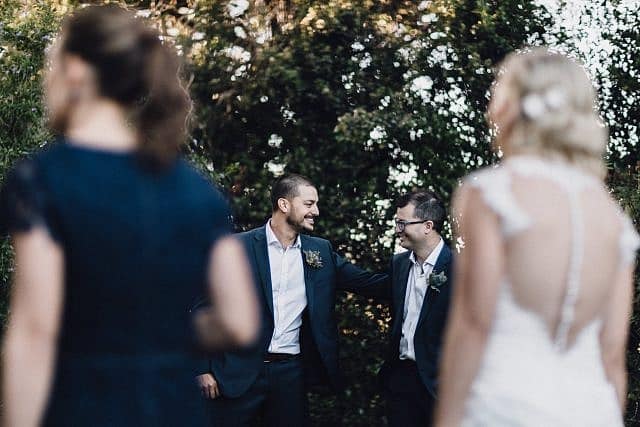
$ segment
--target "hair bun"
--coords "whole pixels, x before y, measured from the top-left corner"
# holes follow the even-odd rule
[[[568,149],[579,150],[598,156],[601,156],[605,150],[608,132],[605,126],[594,112],[584,113],[574,113],[569,116],[568,124],[564,129],[553,132],[550,139],[555,141]]]
[[[505,84],[495,86],[509,94],[504,98],[513,100],[512,108],[520,112],[513,115],[508,127],[509,131],[506,141],[513,153],[523,152],[546,156],[559,156],[569,161],[583,163],[589,169],[600,175],[602,168],[602,155],[605,149],[607,140],[607,128],[602,124],[595,107],[596,100],[594,88],[587,74],[581,65],[563,55],[544,48],[536,48],[528,51],[515,53],[508,56],[504,62],[503,71],[497,79]]]

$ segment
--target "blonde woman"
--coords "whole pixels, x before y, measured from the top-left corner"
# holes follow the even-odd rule
[[[488,114],[496,132],[496,145],[504,154],[504,161],[496,168],[488,168],[468,177],[454,199],[454,212],[464,247],[457,258],[455,296],[446,336],[441,375],[441,393],[436,422],[437,426],[621,426],[626,392],[625,350],[632,297],[632,279],[639,238],[629,219],[611,197],[602,180],[605,170],[602,158],[607,138],[595,109],[595,98],[591,83],[580,65],[560,54],[544,49],[512,54],[504,62],[494,86]]]

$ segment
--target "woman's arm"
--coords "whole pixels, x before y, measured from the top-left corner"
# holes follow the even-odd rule
[[[225,237],[216,242],[210,253],[209,268],[209,289],[212,303],[210,308],[199,312],[196,318],[196,327],[202,344],[209,349],[219,349],[226,346],[244,346],[252,344],[257,334],[259,325],[259,310],[252,276],[244,249],[239,241],[233,237]]]
[[[445,337],[439,385],[439,401],[436,413],[436,426],[458,426],[463,416],[465,401],[482,359],[488,335],[492,324],[498,292],[504,269],[504,250],[497,217],[484,203],[478,190],[469,189],[462,187],[454,199],[454,221],[458,221],[456,234],[464,240],[464,247],[456,258],[454,294]]]
[[[633,282],[633,267],[626,267],[619,272],[618,276],[612,286],[612,296],[607,306],[604,315],[604,323],[600,335],[600,342],[603,365],[608,379],[614,386],[623,413],[625,408],[627,383],[626,370],[626,347],[632,306]]]
[[[47,399],[53,375],[58,332],[63,301],[64,265],[64,255],[62,249],[52,240],[47,231],[39,226],[29,231],[16,234],[14,240],[16,270],[12,292],[9,321],[4,343],[2,368],[3,394],[2,400],[4,408],[3,425],[7,427],[34,427],[40,424]]]

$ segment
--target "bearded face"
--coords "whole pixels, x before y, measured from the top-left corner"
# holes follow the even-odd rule
[[[298,194],[292,200],[288,200],[289,209],[286,213],[286,220],[288,224],[298,231],[311,231],[314,229],[315,219],[319,214],[318,203],[318,194],[315,187],[307,185],[300,185],[298,188]]]

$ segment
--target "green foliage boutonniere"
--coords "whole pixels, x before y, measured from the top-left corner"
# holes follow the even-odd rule
[[[320,251],[305,250],[307,251],[303,251],[305,258],[306,263],[311,267],[314,268],[322,268],[323,266],[323,261],[320,255]]]
[[[444,271],[442,271],[434,275],[433,273],[429,275],[428,280],[428,284],[430,288],[438,292],[439,293],[440,292],[440,288],[443,284],[447,282],[448,279]]]

